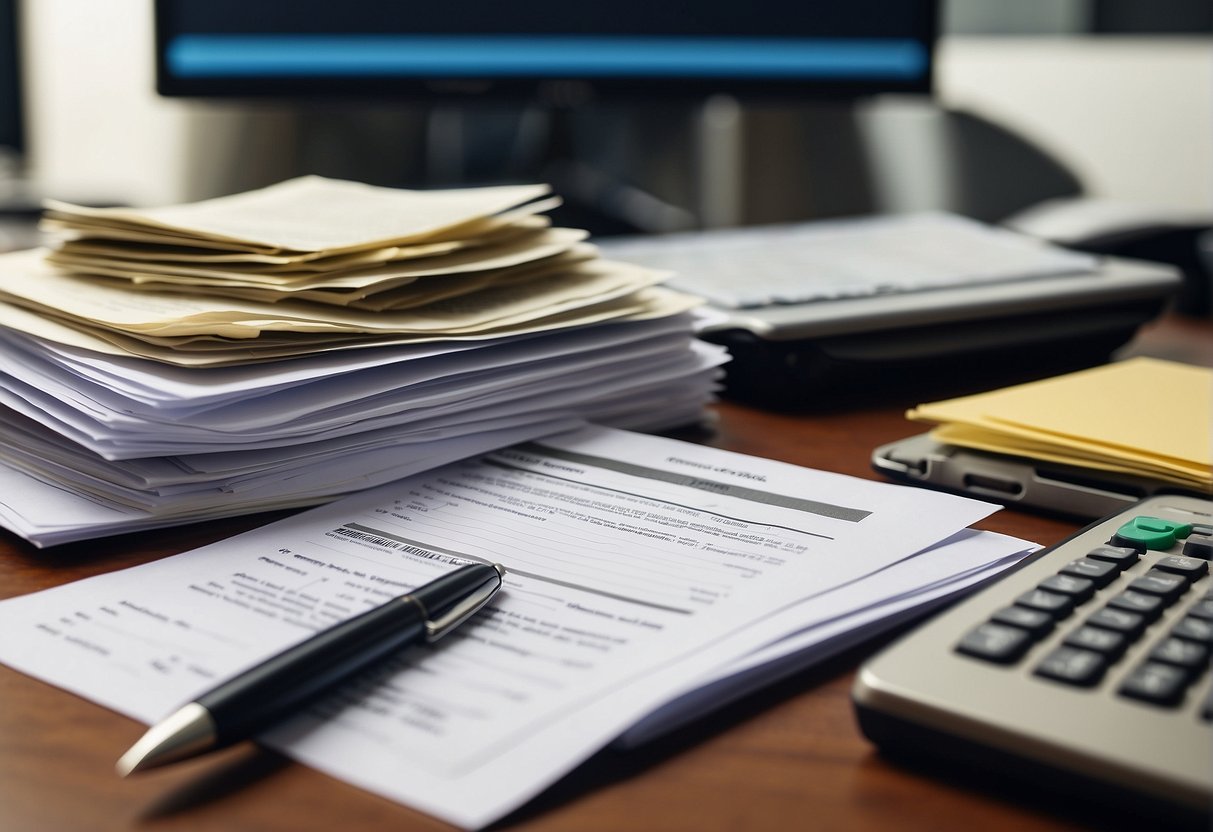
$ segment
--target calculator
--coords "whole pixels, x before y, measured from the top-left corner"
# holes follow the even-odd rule
[[[1208,827],[1213,797],[1213,700],[1209,657],[1213,644],[1213,580],[1208,573],[1213,552],[1213,500],[1189,495],[1155,495],[1081,530],[908,634],[862,665],[851,693],[863,734],[885,751],[946,759],[990,775],[1004,774],[1075,794],[1097,792],[1101,798],[1123,799]]]

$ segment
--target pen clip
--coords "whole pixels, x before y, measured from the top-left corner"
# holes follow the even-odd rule
[[[461,624],[488,603],[503,585],[499,572],[494,580],[487,581],[436,619],[425,621],[426,642],[434,642]]]

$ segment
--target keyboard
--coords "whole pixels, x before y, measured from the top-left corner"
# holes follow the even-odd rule
[[[1093,524],[910,634],[863,665],[852,694],[863,733],[889,751],[945,756],[983,768],[996,777],[1021,771],[1038,783],[1076,797],[1085,792],[1137,801],[1208,828],[1213,790],[1213,693],[1210,682],[1210,652],[1213,647],[1213,581],[1208,574],[1213,551],[1213,500],[1185,495],[1158,495]]]
[[[957,380],[972,379],[977,366],[982,377],[1005,384],[1040,375],[1071,371],[1107,360],[1110,353],[1130,339],[1141,324],[1155,317],[1182,280],[1174,267],[1117,258],[1099,258],[1054,247],[1024,235],[945,213],[920,213],[636,237],[595,238],[603,256],[670,272],[667,285],[708,301],[693,313],[698,336],[726,347],[733,358],[725,369],[724,397],[775,409],[813,408],[880,391],[904,398],[908,384],[939,397],[957,392]]]
[[[596,241],[605,256],[673,272],[669,285],[728,309],[748,309],[1032,279],[1062,274],[1092,273],[1098,261],[1089,255],[1063,250],[1020,234],[945,213],[923,213],[673,234],[656,237],[608,238]]]

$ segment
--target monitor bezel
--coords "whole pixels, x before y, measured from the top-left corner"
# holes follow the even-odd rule
[[[937,0],[915,0],[917,14],[915,38],[927,47],[925,72],[919,77],[904,80],[885,78],[858,80],[839,78],[745,80],[738,78],[606,78],[602,77],[424,78],[394,76],[358,76],[356,85],[348,78],[297,75],[268,78],[184,78],[170,74],[166,56],[168,42],[174,31],[171,0],[155,0],[155,73],[157,94],[168,97],[199,98],[388,100],[421,103],[475,103],[482,100],[506,103],[575,106],[593,102],[620,103],[643,101],[702,100],[714,95],[729,95],[744,101],[792,102],[819,99],[851,99],[883,94],[931,94],[934,88],[935,48],[939,33]]]

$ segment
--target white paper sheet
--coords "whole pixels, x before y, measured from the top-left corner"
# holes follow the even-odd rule
[[[337,376],[390,366],[427,365],[433,377],[545,357],[555,352],[609,348],[634,341],[687,332],[691,327],[683,315],[648,320],[603,325],[516,338],[475,341],[452,341],[321,353],[288,361],[210,368],[203,372],[133,357],[120,357],[45,340],[11,329],[0,328],[0,337],[22,355],[36,355],[59,366],[69,376],[102,385],[128,398],[130,408],[140,404],[157,409],[187,410],[209,408],[253,394],[260,395]]]
[[[755,623],[740,634],[749,642],[766,634],[773,639],[761,647],[729,659],[686,685],[683,691],[633,724],[612,744],[622,748],[635,747],[692,722],[748,694],[816,664],[900,624],[908,617],[920,614],[995,575],[1040,548],[1035,544],[992,532],[967,529],[938,544],[859,580],[791,605]],[[721,652],[726,655],[736,652],[724,646]]]
[[[0,328],[0,465],[7,490],[0,498],[0,523],[41,547],[163,524],[321,502],[456,459],[452,447],[473,455],[584,420],[637,430],[660,430],[701,420],[727,356],[721,348],[691,339],[688,314],[604,324],[477,344],[454,342],[349,351],[259,365],[204,369],[176,367],[142,359],[117,357]]]
[[[231,674],[325,626],[431,578],[463,560],[500,561],[510,570],[498,602],[435,649],[412,652],[265,735],[262,739],[317,768],[465,827],[481,827],[524,802],[643,715],[725,661],[720,644],[739,657],[770,642],[770,634],[745,628],[775,611],[882,568],[951,535],[996,509],[978,501],[820,472],[670,440],[592,427],[410,478],[174,558],[0,603],[0,661],[148,722]]]
[[[336,483],[301,472],[298,476],[303,488],[271,495],[235,496],[229,491],[210,496],[210,500],[190,500],[155,511],[126,507],[114,503],[112,487],[97,496],[26,472],[0,459],[0,523],[40,547],[148,529],[250,513],[314,505],[344,493],[379,484],[365,475],[355,483]],[[533,423],[430,442],[416,448],[396,448],[394,454],[386,458],[381,450],[376,462],[390,466],[388,473],[375,469],[386,480],[392,480],[527,439],[545,436],[570,424],[567,420],[543,420]]]

